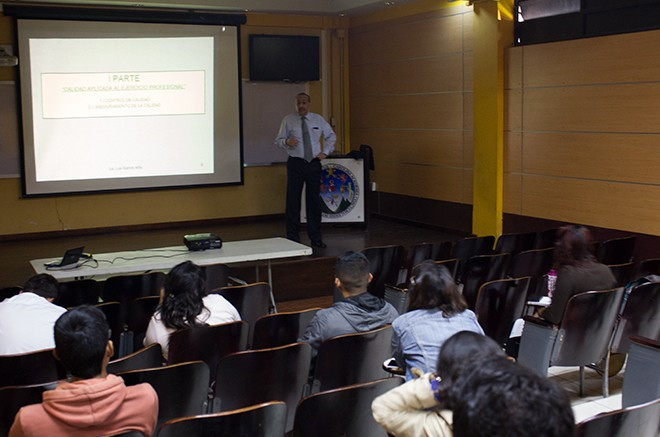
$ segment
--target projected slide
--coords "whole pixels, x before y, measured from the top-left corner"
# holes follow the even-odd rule
[[[30,39],[36,180],[47,181],[197,174],[213,173],[213,37],[193,37],[189,38],[140,38]],[[176,56],[162,56],[167,53],[176,53]]]

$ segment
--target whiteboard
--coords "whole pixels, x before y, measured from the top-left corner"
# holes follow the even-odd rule
[[[19,176],[19,147],[18,132],[17,109],[17,101],[14,81],[8,81],[6,82],[0,82],[0,177],[7,178],[15,178]]]
[[[274,144],[281,122],[285,115],[295,111],[295,96],[301,92],[305,92],[305,85],[280,82],[256,82],[244,81],[242,87],[244,164],[249,165],[269,165],[273,163],[286,162],[288,156],[285,151],[279,148]]]

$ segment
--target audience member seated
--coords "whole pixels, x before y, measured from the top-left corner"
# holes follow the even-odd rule
[[[469,310],[465,300],[459,292],[452,276],[446,267],[429,260],[423,262],[414,268],[410,281],[409,294],[409,302],[407,312],[396,318],[392,324],[393,328],[392,348],[397,362],[402,368],[405,364],[407,381],[412,379],[411,368],[417,368],[423,373],[434,372],[440,349],[445,341],[457,332],[470,331],[483,335],[484,333],[473,312]]]
[[[398,315],[396,309],[384,300],[367,292],[367,287],[372,278],[369,268],[369,262],[365,255],[355,252],[349,252],[338,258],[336,266],[335,279],[335,285],[345,299],[335,303],[330,307],[318,311],[306,329],[299,341],[310,343],[313,349],[313,356],[316,355],[322,342],[330,338],[345,334],[370,331],[391,323]]]
[[[448,398],[448,403],[453,412],[453,437],[573,437],[574,427],[574,416],[567,394],[559,385],[552,381],[537,375],[520,365],[504,358],[493,358],[485,361],[472,361],[466,370],[462,371],[446,392],[441,391],[441,396]]]
[[[372,405],[372,412],[376,421],[383,426],[388,433],[400,437],[433,436],[446,437],[451,436],[452,414],[439,394],[441,390],[447,390],[463,369],[473,360],[480,361],[495,356],[503,357],[504,353],[496,342],[488,337],[470,331],[464,331],[455,334],[444,342],[439,354],[437,365],[438,373],[427,373],[416,379],[411,380],[375,399]]]
[[[52,303],[57,296],[59,287],[57,280],[48,274],[40,274],[32,277],[24,284],[23,289],[19,294],[0,302],[0,355],[10,355],[27,353],[45,349],[50,349],[54,348],[53,327],[57,319],[67,310]]]
[[[208,294],[203,269],[191,262],[187,261],[177,265],[167,274],[161,294],[160,303],[150,321],[145,335],[144,346],[154,343],[160,343],[164,359],[168,358],[169,335],[179,329],[194,326],[213,325],[242,320],[236,308],[223,297],[217,294]]]
[[[558,230],[554,256],[554,267],[557,272],[557,278],[551,304],[541,314],[542,318],[557,325],[561,320],[567,302],[573,295],[587,291],[611,289],[616,286],[616,280],[609,267],[597,262],[590,250],[591,244],[590,232],[585,226],[563,226]]]
[[[539,311],[537,315],[554,324],[560,323],[568,301],[573,295],[588,291],[611,289],[616,286],[616,280],[610,269],[606,265],[598,263],[591,251],[591,237],[590,232],[585,226],[567,225],[558,229],[553,256],[553,268],[558,272],[554,289],[549,289],[549,295],[551,302],[548,307]],[[512,339],[507,342],[507,352],[512,356],[516,357],[524,323],[519,319],[514,325],[511,334]]]
[[[102,312],[97,308],[84,305],[63,314],[56,322],[54,331],[55,343],[55,354],[71,376],[70,381],[62,382],[53,390],[44,392],[42,403],[24,407],[16,414],[9,436],[94,436],[116,434],[131,430],[140,432],[147,436],[153,434],[158,412],[158,398],[153,388],[148,383],[127,387],[121,378],[106,372],[107,363],[114,352],[107,322]]]

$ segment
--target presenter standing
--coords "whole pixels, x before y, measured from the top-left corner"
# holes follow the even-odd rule
[[[295,98],[296,112],[285,116],[281,124],[275,143],[279,147],[285,150],[289,156],[287,163],[286,227],[287,238],[294,241],[299,242],[301,198],[303,186],[305,186],[305,193],[307,220],[307,232],[313,246],[319,248],[327,247],[322,238],[321,225],[322,205],[320,195],[320,184],[322,176],[321,160],[325,159],[334,149],[336,138],[334,131],[321,115],[309,111],[311,99],[307,93],[298,93]]]

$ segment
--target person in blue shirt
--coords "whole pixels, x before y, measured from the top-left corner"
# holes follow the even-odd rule
[[[446,340],[460,331],[470,331],[483,335],[484,333],[473,312],[467,308],[465,300],[458,290],[456,283],[446,267],[427,260],[415,267],[410,281],[408,309],[392,322],[393,332],[392,347],[397,363],[406,369],[406,380],[413,379],[412,368],[418,368],[422,373],[435,372],[439,351]]]

